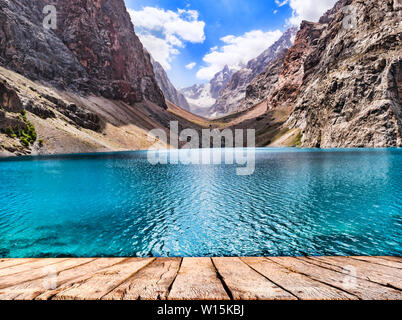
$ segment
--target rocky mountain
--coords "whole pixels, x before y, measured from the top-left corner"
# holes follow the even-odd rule
[[[382,1],[370,0],[362,2],[355,0],[341,0],[329,14],[333,17],[317,41],[317,45],[304,61],[304,74],[302,82],[292,114],[286,124],[289,128],[300,130],[301,145],[305,147],[389,147],[402,146],[402,28],[402,3],[398,0],[386,0]],[[328,22],[327,15],[320,22]]]
[[[202,116],[213,117],[214,112],[211,108],[214,104],[224,88],[230,80],[232,75],[236,72],[236,69],[232,69],[225,65],[224,69],[219,72],[211,79],[209,83],[201,84],[197,84],[187,88],[181,89],[180,91],[186,98],[190,105],[189,111]]]
[[[219,120],[229,123],[229,127],[242,129],[249,128],[256,128],[257,146],[291,146],[328,148],[349,147],[402,147],[402,104],[401,100],[402,40],[402,3],[396,0],[376,1],[341,0],[316,23],[304,21],[297,35],[294,45],[276,60],[248,86],[245,100],[242,108],[247,110]]]
[[[144,149],[160,141],[156,137],[153,142],[148,139],[148,131],[155,128],[167,129],[170,121],[178,120],[181,126],[199,129],[198,125],[184,119],[176,109],[173,113],[167,109],[164,96],[157,83],[149,55],[144,49],[135,32],[123,0],[70,0],[46,0],[16,1],[0,0],[0,154],[23,154],[85,152],[100,151]],[[49,4],[55,6],[57,20],[54,28],[49,28],[44,23],[49,11],[43,9]]]
[[[190,110],[190,106],[185,97],[182,93],[178,92],[177,90],[171,82],[166,72],[160,63],[151,58],[151,61],[153,65],[156,80],[164,95],[167,100],[180,107],[186,110]]]
[[[318,40],[325,28],[326,24],[303,21],[296,36],[294,44],[290,49],[286,49],[281,52],[277,60],[270,64],[266,71],[255,78],[247,88],[246,93],[246,98],[242,102],[239,109],[243,110],[253,106],[259,103],[263,100],[266,100],[270,109],[290,105],[297,99],[300,87],[302,85],[304,73],[304,63],[307,57],[313,50],[317,44]]]
[[[2,22],[0,50],[1,65],[26,76],[31,79],[42,80],[61,88],[71,88],[76,90],[98,94],[111,99],[120,99],[130,103],[140,102],[146,99],[166,108],[162,92],[157,85],[149,55],[144,52],[143,47],[135,33],[130,17],[125,7],[124,0],[109,1],[105,0],[90,1],[74,0],[70,1],[58,0],[9,1],[0,0],[0,18]],[[57,30],[43,28],[43,21],[45,16],[42,12],[46,4],[55,5],[57,12]]]
[[[266,70],[268,66],[282,54],[283,50],[290,48],[293,44],[298,30],[297,26],[289,29],[282,35],[280,39],[256,58],[248,62],[246,67],[241,69],[232,75],[230,80],[221,92],[216,102],[211,108],[211,112],[218,116],[222,116],[237,111],[242,111],[239,107],[242,100],[245,98],[247,86],[253,81],[253,79]]]

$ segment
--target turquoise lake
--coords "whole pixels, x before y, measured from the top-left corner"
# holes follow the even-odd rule
[[[256,166],[254,174],[247,176],[236,176],[236,165],[151,165],[147,160],[147,152],[129,152],[105,154],[17,158],[0,160],[0,257],[103,257],[128,256],[137,257],[160,256],[288,256],[311,255],[402,255],[402,149],[305,150],[291,149],[257,149],[256,154]]]

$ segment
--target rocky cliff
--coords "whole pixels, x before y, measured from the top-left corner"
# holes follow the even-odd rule
[[[272,86],[269,81],[265,83],[267,96],[266,97],[269,109],[292,105],[297,98],[303,81],[304,71],[304,63],[309,54],[311,53],[317,44],[317,41],[321,35],[326,26],[325,24],[303,21],[298,32],[293,46],[289,49],[284,57],[282,68],[276,80],[275,76],[271,73],[275,73],[275,63],[268,68],[266,78],[268,75],[268,81],[273,80]],[[246,99],[246,106],[250,101],[250,94]],[[281,57],[276,63],[276,64],[281,63]],[[248,88],[248,92],[252,91],[254,89]]]
[[[164,96],[156,81],[150,57],[135,34],[123,0],[52,0],[10,1],[0,0],[0,155],[48,154],[145,149],[156,143],[167,146],[156,138],[148,140],[148,131],[160,127],[168,132],[169,121],[179,121],[180,126],[199,129],[199,119],[194,120],[197,124],[186,120],[180,109],[167,109]],[[46,4],[55,5],[57,16],[56,28],[47,29],[43,23],[48,13],[43,14]]]
[[[176,105],[186,110],[190,110],[190,106],[185,97],[182,93],[178,92],[174,85],[171,82],[166,72],[160,63],[151,58],[157,82],[163,93],[166,99]]]
[[[40,80],[63,89],[67,88],[86,93],[98,94],[111,99],[122,100],[131,104],[147,100],[151,101],[166,108],[163,95],[156,82],[149,55],[143,51],[143,47],[134,32],[134,28],[125,7],[124,0],[109,1],[105,0],[72,0],[68,1],[60,0],[48,0],[14,1],[0,0],[0,19],[1,23],[0,36],[0,65],[13,70],[33,80]],[[57,12],[56,30],[44,28],[43,23],[45,16],[42,11],[47,4],[55,5]]]
[[[289,29],[282,35],[280,39],[256,58],[248,62],[247,66],[233,74],[227,84],[221,92],[215,104],[211,107],[211,112],[220,116],[228,114],[237,111],[243,111],[240,106],[242,101],[245,97],[247,88],[254,79],[260,74],[265,71],[271,63],[282,55],[283,51],[291,47],[293,44],[298,28],[294,27]],[[250,105],[245,103],[242,107],[247,107]]]
[[[305,147],[381,147],[402,146],[402,106],[401,102],[402,38],[402,4],[400,0],[368,1],[347,0],[339,2],[331,13],[333,17],[318,40],[314,49],[307,57],[304,63],[304,74],[301,87],[292,113],[286,125],[301,131],[301,145]]]

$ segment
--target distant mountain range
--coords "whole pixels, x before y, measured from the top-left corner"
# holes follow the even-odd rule
[[[190,111],[196,114],[207,117],[211,118],[215,115],[212,107],[221,94],[223,89],[224,89],[237,69],[231,69],[227,66],[225,66],[224,69],[217,73],[209,83],[201,84],[197,84],[193,86],[187,88],[181,89],[181,91],[190,103]]]

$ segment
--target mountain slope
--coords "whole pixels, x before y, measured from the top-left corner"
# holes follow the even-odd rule
[[[249,86],[247,98],[261,103],[249,109],[217,120],[226,124],[225,128],[256,129],[257,146],[293,146],[330,148],[353,147],[402,147],[402,27],[401,23],[402,5],[398,0],[376,1],[341,0],[316,23],[304,21],[298,34],[294,45],[288,50],[283,61],[279,58]],[[351,29],[344,26],[351,12],[355,12],[356,23]]]
[[[168,111],[163,94],[157,84],[150,58],[137,37],[123,0],[73,0],[69,1],[55,0],[10,1],[0,0],[0,154],[38,154],[145,149],[156,143],[167,146],[156,138],[148,140],[148,131],[155,128],[168,129],[170,121],[179,121],[182,126],[199,129],[199,124],[183,119]],[[49,2],[57,7],[57,30],[49,30],[43,27],[43,8]]]
[[[287,124],[291,128],[299,129],[302,133],[301,146],[310,147],[381,147],[402,146],[402,105],[401,101],[402,81],[402,27],[401,23],[402,5],[400,1],[394,0],[379,1],[373,0],[364,1],[339,1],[334,18],[322,34],[315,49],[307,58],[304,64],[305,74],[297,102]],[[343,23],[346,15],[343,8],[346,4],[355,11],[356,22],[354,28],[344,28]]]
[[[266,70],[270,63],[277,59],[284,50],[290,48],[293,44],[298,28],[294,27],[289,29],[282,35],[280,39],[256,58],[249,61],[246,67],[241,69],[232,75],[231,79],[221,93],[216,102],[212,107],[212,112],[217,116],[222,116],[236,111],[240,111],[239,106],[242,100],[245,98],[247,86],[251,83],[253,79]]]
[[[144,52],[143,47],[135,33],[123,0],[110,1],[104,0],[91,1],[75,0],[68,1],[60,0],[5,1],[0,0],[0,20],[2,24],[0,52],[2,66],[18,72],[32,79],[45,81],[61,88],[69,88],[83,92],[98,94],[111,99],[119,99],[129,103],[141,102],[146,99],[166,108],[163,95],[158,86],[155,79],[149,55]],[[43,27],[43,20],[45,16],[42,11],[46,4],[55,5],[57,10],[57,30],[48,30]]]
[[[177,90],[171,82],[166,72],[160,63],[151,58],[155,74],[155,77],[166,99],[176,105],[187,110],[190,110],[190,106],[187,101],[185,97],[182,93],[178,92]]]

